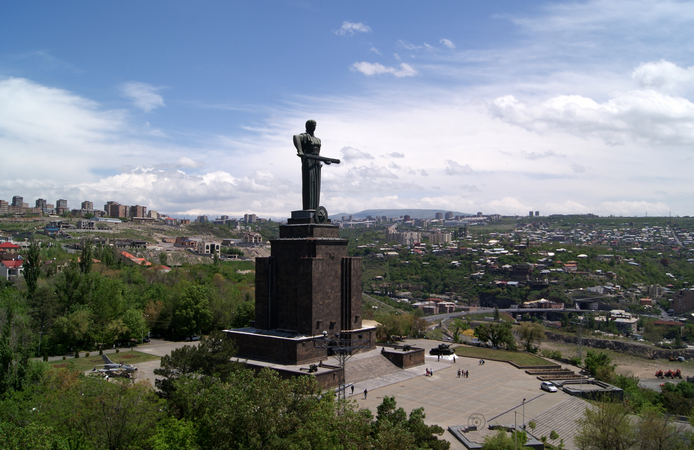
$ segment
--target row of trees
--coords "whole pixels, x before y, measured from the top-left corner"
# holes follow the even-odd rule
[[[220,333],[213,333],[207,338],[203,338],[197,347],[183,347],[162,360],[162,367],[156,374],[168,376],[166,382],[157,384],[163,391],[159,397],[147,382],[113,381],[109,382],[68,369],[49,370],[41,362],[22,390],[8,391],[0,400],[0,449],[146,449],[161,450],[329,448],[333,449],[448,449],[451,444],[438,438],[443,432],[442,427],[425,425],[423,408],[415,409],[409,415],[397,405],[394,397],[385,397],[374,415],[369,409],[358,409],[354,402],[336,401],[334,395],[324,393],[312,376],[281,379],[276,372],[268,369],[256,372],[230,360],[235,351],[232,341],[224,339]]]

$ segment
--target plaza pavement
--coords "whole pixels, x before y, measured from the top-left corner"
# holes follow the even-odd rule
[[[446,430],[442,438],[450,442],[452,450],[464,450],[464,446],[446,429],[450,426],[467,424],[471,414],[482,414],[488,423],[513,424],[515,418],[520,427],[523,421],[523,399],[525,399],[525,423],[537,417],[538,428],[547,430],[550,425],[559,432],[561,427],[569,435],[572,427],[567,424],[552,424],[550,418],[563,410],[572,410],[573,414],[565,414],[572,423],[585,402],[562,392],[548,393],[539,389],[540,380],[507,363],[487,360],[480,366],[478,358],[456,357],[455,362],[452,357],[438,357],[429,355],[429,351],[441,342],[428,340],[407,340],[411,346],[425,348],[426,356],[424,365],[404,370],[397,369],[375,378],[365,377],[361,374],[356,381],[354,394],[348,389],[348,396],[357,402],[360,407],[368,407],[374,413],[385,396],[395,396],[397,406],[409,411],[424,406],[427,424],[436,424]],[[165,356],[175,349],[188,345],[197,345],[197,342],[172,342],[153,339],[150,343],[138,346],[135,350],[157,356]],[[160,366],[160,360],[139,363],[136,379],[142,380],[147,379],[153,386],[155,379],[154,370]],[[348,360],[347,365],[379,356],[381,347],[377,347],[374,351],[358,354]],[[486,435],[493,433],[486,428],[482,431],[467,433],[468,438],[481,443]],[[572,436],[564,436],[567,450],[574,449]],[[458,369],[469,371],[469,378],[457,377]],[[425,368],[433,370],[433,376],[425,377]],[[349,368],[346,382],[351,383],[356,380],[349,380]],[[363,394],[364,389],[368,390],[367,399]],[[115,352],[108,349],[106,354]],[[328,363],[336,364],[335,360]]]
[[[539,389],[541,383],[538,379],[507,363],[486,360],[484,365],[480,365],[477,358],[456,357],[455,364],[451,358],[439,360],[429,355],[429,350],[441,342],[424,340],[407,340],[408,345],[426,348],[425,365],[397,372],[384,376],[356,383],[353,398],[362,407],[367,407],[374,412],[385,396],[394,396],[398,406],[408,411],[424,406],[427,424],[439,424],[446,431],[442,437],[451,443],[451,449],[466,449],[447,429],[449,425],[468,425],[468,418],[474,413],[482,414],[489,423],[514,424],[514,411],[519,427],[523,421],[523,399],[525,399],[525,423],[554,408],[563,409],[563,405],[575,412],[567,420],[573,422],[576,411],[582,411],[582,404],[587,403],[562,392],[548,393]],[[486,429],[468,434],[469,439],[482,443],[485,435],[495,433]],[[564,436],[567,450],[573,448],[572,436]],[[457,378],[458,369],[469,371],[469,378]],[[433,377],[424,376],[426,367],[434,371]],[[368,389],[368,396],[364,400],[363,389]],[[353,357],[368,357],[368,353]]]

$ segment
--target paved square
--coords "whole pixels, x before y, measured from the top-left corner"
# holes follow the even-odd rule
[[[484,365],[478,364],[478,359],[462,357],[457,357],[455,362],[428,356],[428,349],[425,365],[380,378],[356,383],[354,398],[361,407],[367,407],[375,413],[384,396],[394,396],[399,407],[403,407],[408,412],[416,408],[425,407],[426,423],[439,425],[446,430],[450,425],[467,425],[469,416],[474,413],[482,414],[488,423],[513,424],[515,411],[519,427],[523,421],[523,399],[525,399],[525,422],[573,397],[562,392],[548,393],[539,389],[541,383],[538,379],[507,363],[486,360]],[[442,437],[450,442],[452,450],[466,448],[447,431]],[[483,442],[483,436],[493,432],[485,430],[468,434],[472,441]],[[469,371],[469,378],[457,378],[458,369]],[[434,370],[433,376],[424,377],[425,367]],[[366,387],[369,391],[367,399],[363,400],[363,391]]]

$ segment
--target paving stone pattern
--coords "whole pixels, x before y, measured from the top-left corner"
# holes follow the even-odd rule
[[[558,445],[561,438],[571,448],[575,447],[573,439],[577,430],[576,423],[578,419],[582,418],[586,407],[590,407],[589,403],[577,397],[572,397],[551,408],[532,419],[537,425],[534,431],[530,432],[539,439],[541,436],[547,436],[549,444]],[[551,431],[556,431],[560,438],[554,441],[549,438]]]

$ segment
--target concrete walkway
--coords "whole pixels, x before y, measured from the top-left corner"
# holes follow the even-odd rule
[[[471,414],[482,414],[486,419],[497,418],[490,422],[501,424],[514,423],[514,416],[520,428],[523,422],[523,411],[526,423],[571,399],[572,411],[582,411],[583,404],[587,403],[562,392],[546,393],[539,389],[540,381],[507,363],[490,361],[480,366],[477,358],[456,357],[456,362],[429,356],[427,351],[425,365],[356,383],[353,398],[359,405],[375,411],[385,396],[394,396],[399,407],[409,411],[424,406],[427,424],[437,424],[446,430],[448,426],[467,425]],[[576,427],[573,422],[575,413],[559,423],[551,423],[546,426],[556,430],[565,441],[566,449],[574,449],[570,427]],[[494,433],[486,428],[480,431],[467,434],[470,439],[481,443],[486,435]],[[453,450],[466,448],[447,430],[442,437],[449,441]],[[469,378],[457,378],[458,369],[470,371]],[[426,367],[434,371],[431,377],[424,376]],[[429,341],[427,347],[432,348],[440,343],[435,341]],[[424,346],[417,342],[407,341],[412,346]],[[363,390],[368,388],[368,397],[364,399]]]

